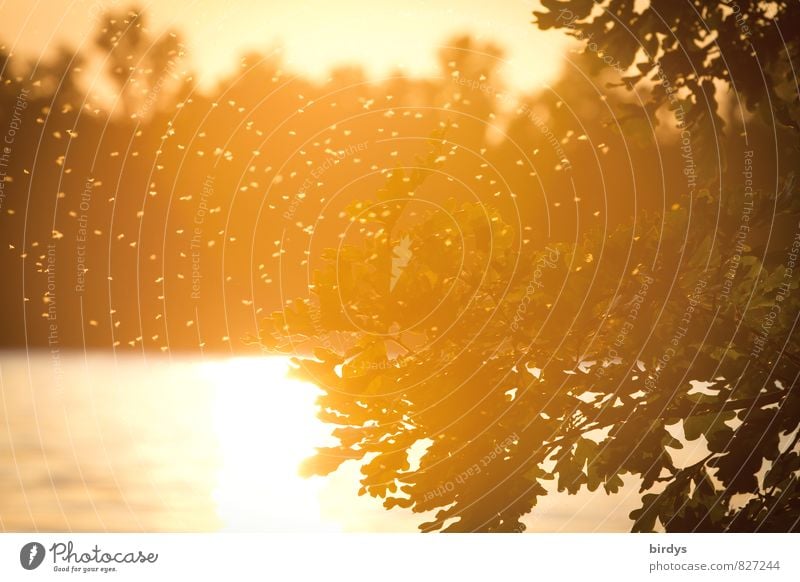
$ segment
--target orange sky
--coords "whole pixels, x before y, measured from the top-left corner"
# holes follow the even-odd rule
[[[435,74],[437,49],[456,33],[469,32],[480,39],[499,41],[507,50],[506,79],[519,89],[533,89],[556,76],[567,41],[561,33],[543,33],[530,23],[532,11],[537,4],[532,0],[505,0],[498,2],[483,0],[337,0],[239,0],[232,2],[217,0],[173,0],[160,2],[142,0],[138,3],[150,17],[150,27],[156,34],[173,27],[183,32],[191,65],[200,72],[200,81],[207,86],[233,66],[243,52],[254,49],[268,50],[278,45],[284,48],[284,58],[297,70],[320,78],[334,64],[359,63],[372,75],[383,75],[399,65],[416,75]],[[128,0],[0,0],[0,39],[12,52],[34,58],[45,55],[62,43],[87,47],[92,43],[91,32],[103,7],[130,7]]]

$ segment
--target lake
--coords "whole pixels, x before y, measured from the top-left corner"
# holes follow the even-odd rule
[[[261,532],[322,531],[414,531],[423,518],[404,510],[384,511],[379,500],[356,496],[359,467],[350,461],[329,477],[299,478],[297,466],[319,446],[329,444],[328,428],[314,417],[317,387],[287,378],[288,360],[281,358],[213,358],[61,352],[55,360],[49,352],[0,352],[0,531],[257,531]],[[601,492],[568,497],[549,495],[526,521],[530,531],[628,531],[628,513],[639,505],[636,484],[630,478],[620,495],[607,497]]]

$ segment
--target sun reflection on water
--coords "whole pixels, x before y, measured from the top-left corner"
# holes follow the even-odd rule
[[[285,358],[268,358],[238,358],[201,364],[201,371],[213,384],[212,411],[213,429],[218,441],[221,458],[218,482],[213,494],[219,516],[227,530],[244,531],[252,530],[301,531],[336,530],[337,525],[323,520],[319,497],[324,484],[321,478],[304,479],[298,475],[299,464],[328,440],[329,429],[316,418],[315,399],[320,390],[313,385],[287,378],[289,363]]]

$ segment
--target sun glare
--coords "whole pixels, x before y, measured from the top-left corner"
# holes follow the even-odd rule
[[[315,399],[319,391],[314,385],[287,379],[288,359],[277,358],[239,358],[203,364],[203,372],[214,385],[213,422],[220,449],[222,462],[214,495],[218,513],[226,529],[240,531],[269,529],[276,531],[304,531],[337,529],[335,525],[322,521],[319,494],[323,485],[321,478],[303,479],[298,474],[299,464],[315,452],[315,447],[325,443],[328,430],[316,417]]]
[[[205,89],[211,88],[222,78],[234,74],[243,54],[255,51],[268,54],[278,51],[289,71],[323,81],[333,67],[348,65],[361,67],[375,80],[400,71],[415,76],[437,76],[442,73],[437,61],[438,50],[456,35],[469,34],[479,41],[499,42],[506,54],[500,68],[509,86],[522,91],[536,90],[557,77],[563,65],[563,54],[570,41],[563,35],[537,31],[529,24],[534,4],[525,0],[496,3],[468,0],[457,6],[420,0],[401,3],[378,0],[368,4],[358,0],[345,0],[333,3],[316,0],[292,3],[257,0],[242,0],[233,9],[229,3],[206,0],[177,0],[173,2],[142,2],[141,6],[147,16],[148,27],[155,36],[177,29],[185,43],[185,63],[197,73],[197,81]],[[7,3],[19,10],[8,10],[0,24],[0,35],[14,51],[39,56],[52,53],[60,43],[84,47],[90,47],[102,8],[124,7],[124,2],[77,2],[63,10],[54,10],[47,3],[31,4],[20,0]],[[530,66],[531,58],[535,58],[535,66]]]

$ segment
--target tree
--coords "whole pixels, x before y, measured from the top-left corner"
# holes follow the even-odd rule
[[[775,141],[782,141],[789,147],[763,153],[770,157],[777,155],[783,177],[800,163],[798,144],[800,113],[795,65],[800,45],[791,32],[800,26],[800,5],[790,0],[775,2],[752,2],[688,0],[684,1],[650,0],[639,8],[627,0],[543,0],[544,11],[534,12],[535,22],[540,29],[560,29],[579,40],[586,54],[593,55],[596,68],[611,65],[619,73],[619,85],[650,96],[641,109],[631,104],[628,114],[619,116],[627,131],[633,129],[645,114],[657,123],[656,110],[667,111],[693,141],[695,161],[706,182],[717,184],[725,173],[726,153],[721,146],[723,130],[729,124],[729,133],[742,136],[745,147],[750,143],[749,126],[756,125],[750,118],[754,112],[769,130],[773,150]],[[731,109],[725,120],[719,113],[723,102]]]
[[[178,35],[173,32],[168,32],[158,38],[153,38],[147,28],[145,14],[140,10],[136,8],[105,14],[103,23],[95,38],[95,45],[105,53],[106,63],[110,76],[117,87],[123,110],[126,116],[148,117],[154,104],[164,97],[161,93],[164,86],[174,85],[177,77],[175,66],[183,56],[183,45]]]
[[[732,0],[689,0],[677,2],[668,0],[648,0],[640,10],[627,0],[542,0],[544,11],[534,12],[535,22],[540,29],[562,29],[583,43],[585,51],[599,56],[598,65],[607,56],[621,69],[627,71],[623,81],[630,85],[651,83],[653,104],[657,107],[666,104],[674,92],[695,106],[688,116],[688,126],[700,124],[716,107],[714,82],[723,82],[743,100],[745,107],[797,130],[800,119],[796,87],[791,64],[797,59],[798,41],[790,33],[800,25],[800,5],[790,0],[774,2],[736,2]]]
[[[422,217],[414,224],[397,228],[405,204],[394,202],[421,178],[397,171],[377,199],[353,204],[349,216],[364,240],[329,251],[314,278],[312,297],[298,300],[269,319],[261,340],[271,348],[290,353],[309,340],[316,345],[313,359],[296,359],[298,376],[323,387],[320,418],[335,425],[340,446],[324,449],[305,466],[308,473],[327,474],[348,459],[362,460],[362,492],[385,499],[385,507],[408,507],[417,512],[439,509],[434,521],[419,526],[426,531],[519,531],[523,517],[546,492],[544,482],[555,479],[559,490],[574,494],[583,487],[616,493],[626,472],[642,477],[643,507],[632,515],[636,532],[653,530],[657,518],[667,530],[791,530],[797,528],[798,410],[796,341],[789,339],[797,318],[796,277],[789,267],[765,265],[757,256],[741,254],[742,272],[730,293],[724,293],[731,260],[712,239],[714,231],[687,228],[690,216],[706,225],[717,209],[707,198],[604,236],[599,231],[578,244],[554,243],[543,249],[529,249],[490,206],[467,204]],[[667,428],[681,425],[686,442],[706,438],[708,450],[701,460],[682,467],[673,462],[674,450],[684,446]],[[402,240],[410,240],[411,258],[390,292],[392,261]],[[719,238],[729,236],[739,213],[734,203],[721,222]],[[410,452],[425,439],[429,444],[416,469],[411,466]],[[764,215],[752,217],[751,227],[763,226]],[[690,380],[710,382],[700,391]]]
[[[493,207],[479,201],[426,213],[409,211],[415,188],[440,160],[434,151],[419,171],[394,170],[377,199],[352,203],[347,214],[358,240],[324,253],[307,297],[298,298],[266,320],[260,339],[269,349],[296,354],[312,345],[313,357],[295,357],[297,376],[321,386],[320,418],[332,424],[340,445],[323,449],[305,464],[305,473],[327,474],[349,459],[362,463],[361,493],[383,498],[385,507],[405,507],[419,513],[436,510],[435,519],[419,526],[424,531],[522,531],[520,518],[531,511],[553,481],[558,491],[573,494],[584,488],[616,494],[626,473],[641,479],[642,506],[631,514],[633,531],[796,531],[800,520],[800,473],[797,316],[798,205],[792,188],[765,194],[728,181],[712,196],[708,178],[695,179],[692,164],[687,192],[666,211],[637,216],[611,232],[590,229],[578,241],[552,240],[535,248]],[[722,127],[712,83],[734,78],[748,108],[759,109],[769,102],[783,125],[793,131],[797,99],[775,100],[785,68],[774,34],[776,19],[794,22],[798,8],[788,3],[759,4],[734,12],[729,8],[653,1],[637,14],[631,2],[548,1],[536,21],[541,28],[562,27],[584,41],[593,34],[597,55],[613,54],[623,71],[635,64],[640,74],[623,76],[628,88],[640,83],[652,91],[648,114],[677,98],[686,107],[679,125],[692,134],[697,166],[705,169]],[[779,218],[795,224],[792,234],[770,248],[756,246],[747,234],[768,231]],[[760,84],[753,76],[752,53],[757,53],[772,82]],[[794,41],[785,46],[790,60],[797,50]],[[749,45],[740,42],[747,24]],[[692,455],[679,453],[691,443]],[[451,145],[437,137],[438,148]],[[718,26],[714,34],[702,22]]]

